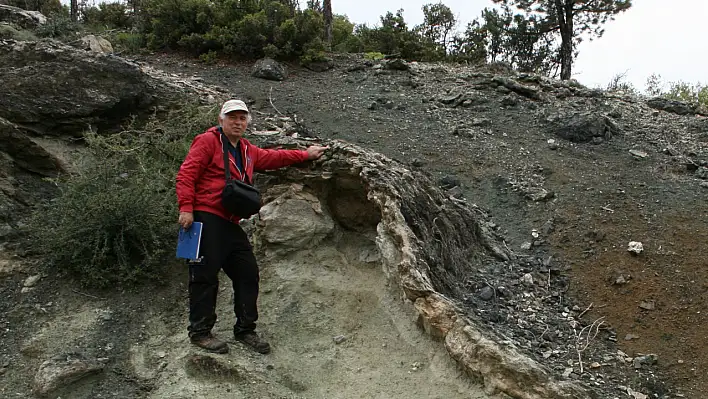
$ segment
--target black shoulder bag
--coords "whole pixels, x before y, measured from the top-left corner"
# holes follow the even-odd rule
[[[225,178],[226,183],[222,193],[222,205],[228,212],[242,219],[246,219],[259,212],[261,205],[261,198],[260,193],[257,189],[243,181],[236,179],[231,179],[228,144],[228,139],[222,132],[222,148],[224,160]],[[246,170],[242,173],[247,178]]]

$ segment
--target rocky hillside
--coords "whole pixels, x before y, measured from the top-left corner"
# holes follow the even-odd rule
[[[52,397],[343,397],[483,397],[545,398],[706,396],[708,381],[702,376],[708,362],[703,326],[708,302],[708,258],[700,247],[708,238],[708,111],[687,104],[615,94],[495,67],[472,68],[390,61],[372,62],[355,57],[338,58],[318,72],[288,65],[274,81],[268,73],[253,73],[251,64],[206,66],[173,56],[156,54],[129,61],[55,43],[0,41],[0,78],[6,83],[0,105],[1,166],[3,251],[0,263],[0,304],[2,396],[25,397],[31,392]],[[36,193],[53,189],[40,178],[70,170],[73,138],[89,127],[108,133],[129,116],[159,111],[184,93],[214,102],[227,95],[247,99],[256,114],[252,138],[264,146],[301,146],[316,140],[333,146],[324,160],[306,167],[263,175],[258,179],[270,202],[251,227],[263,268],[263,331],[277,346],[271,357],[256,357],[239,349],[224,357],[209,356],[190,348],[185,339],[185,274],[181,269],[160,288],[87,293],[45,271],[35,259],[25,258],[13,239]],[[226,337],[230,328],[228,288],[220,299],[218,334]],[[642,250],[628,251],[629,242],[641,242]]]

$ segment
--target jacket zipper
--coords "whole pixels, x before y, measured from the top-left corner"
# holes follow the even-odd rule
[[[245,158],[245,163],[244,172],[241,171],[236,164],[229,154],[229,158],[230,162],[234,165],[236,169],[239,173],[240,179],[241,181],[245,182],[245,174],[244,174],[248,167],[247,146],[244,146],[244,154],[242,154],[242,158]],[[222,157],[223,155],[223,144],[222,137],[220,134],[219,138],[220,142],[222,145]]]

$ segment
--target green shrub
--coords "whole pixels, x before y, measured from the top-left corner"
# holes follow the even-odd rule
[[[264,47],[263,52],[265,56],[269,58],[276,59],[278,58],[280,54],[280,49],[279,51],[278,47],[273,44],[268,44],[268,45]]]
[[[110,29],[131,27],[132,21],[127,11],[128,11],[127,5],[119,2],[111,2],[113,3],[102,2],[98,6],[86,7],[81,10],[83,24],[94,26],[99,25]]]
[[[304,54],[300,58],[300,62],[304,65],[310,64],[310,63],[327,61],[328,59],[324,51],[325,47],[323,42],[320,38],[316,38],[308,43],[304,46]]]
[[[208,0],[148,0],[144,5],[145,20],[149,21],[144,28],[148,38],[148,45],[152,48],[178,48],[179,41],[185,36],[192,34],[206,34],[213,25],[215,16],[213,3]]]
[[[120,32],[115,35],[111,41],[117,51],[124,52],[130,54],[138,53],[146,47],[146,39],[144,35],[139,33]]]
[[[56,270],[76,276],[83,284],[91,286],[104,286],[144,281],[162,276],[168,263],[173,264],[177,230],[176,218],[178,214],[174,186],[176,173],[194,136],[213,124],[218,110],[213,107],[200,107],[193,104],[172,112],[163,119],[153,118],[142,128],[131,127],[117,134],[106,137],[91,133],[85,135],[89,153],[84,165],[79,165],[77,172],[56,180],[61,192],[56,198],[37,207],[29,224],[32,245],[36,251],[46,257],[47,265]]]
[[[200,61],[206,64],[214,64],[217,62],[218,58],[218,53],[215,51],[211,50],[210,52],[204,53],[199,56]]]
[[[693,84],[683,81],[679,81],[665,82],[660,75],[652,74],[647,80],[645,90],[647,94],[654,96],[662,96],[671,99],[690,103],[699,104],[708,107],[708,85],[704,85],[700,83]]]
[[[35,34],[40,37],[63,38],[73,37],[80,29],[79,25],[72,21],[68,15],[60,13],[49,16],[46,23],[38,26],[35,30]]]
[[[377,52],[368,52],[364,54],[364,58],[368,60],[372,60],[377,61],[383,59],[384,59],[385,55],[383,53]]]

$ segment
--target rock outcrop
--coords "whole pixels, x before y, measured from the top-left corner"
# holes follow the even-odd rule
[[[0,98],[0,116],[35,133],[45,135],[76,135],[90,128],[114,127],[132,114],[149,112],[151,107],[161,100],[158,83],[143,73],[137,65],[120,58],[81,50],[54,41],[18,42],[9,40],[0,42],[0,79],[3,83],[3,94]]]
[[[34,391],[38,396],[44,397],[70,385],[82,379],[99,372],[103,369],[103,365],[95,361],[86,360],[81,354],[68,354],[66,355],[60,355],[42,363],[35,377],[34,384]]]
[[[102,132],[115,129],[134,116],[140,118],[171,102],[200,91],[194,82],[183,82],[168,78],[149,68],[116,56],[105,54],[106,44],[94,37],[85,43],[89,51],[51,40],[29,41],[0,40],[0,81],[2,85],[0,97],[0,239],[6,238],[21,212],[37,201],[42,192],[43,183],[35,177],[51,177],[67,170],[63,156],[73,138],[79,137],[87,130]],[[200,93],[202,99],[209,100],[220,94],[209,89]]]
[[[32,29],[47,22],[47,19],[44,15],[37,11],[29,11],[16,7],[8,5],[0,4],[0,21],[9,22],[25,29]]]
[[[576,383],[556,381],[549,370],[522,354],[520,350],[491,331],[482,329],[462,307],[463,283],[483,264],[504,263],[513,264],[515,256],[487,226],[482,213],[467,202],[444,194],[430,179],[383,156],[343,142],[330,143],[331,149],[315,168],[291,168],[271,174],[265,186],[266,216],[281,211],[297,217],[301,212],[291,212],[291,208],[298,206],[322,221],[319,225],[304,226],[295,233],[275,239],[274,231],[285,232],[280,219],[267,217],[259,219],[255,233],[258,250],[266,254],[290,242],[289,248],[308,248],[307,243],[318,241],[330,230],[330,216],[342,229],[358,231],[366,236],[374,236],[379,253],[378,258],[385,275],[396,291],[413,304],[418,314],[417,323],[434,338],[442,341],[449,354],[469,376],[482,381],[489,394],[501,393],[520,399],[587,398],[589,394]],[[309,200],[300,192],[303,185],[316,194],[320,201]],[[338,206],[348,198],[354,200],[355,206]],[[320,204],[327,204],[327,209],[319,209]]]

